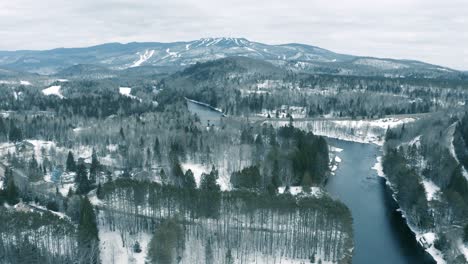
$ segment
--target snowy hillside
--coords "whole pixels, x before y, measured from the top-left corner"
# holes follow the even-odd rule
[[[447,68],[415,61],[399,60],[362,57],[340,54],[321,48],[308,45],[295,43],[278,45],[273,45],[256,42],[241,38],[220,37],[222,38],[204,38],[192,41],[167,43],[161,43],[155,42],[122,44],[118,43],[110,43],[86,48],[64,49],[45,51],[26,51],[0,52],[0,67],[4,66],[16,70],[44,74],[53,74],[68,68],[83,64],[96,65],[114,70],[119,70],[143,66],[172,67],[182,68],[200,62],[235,56],[241,56],[270,62],[276,65],[289,70],[306,72],[349,75],[411,76],[416,74],[428,77],[449,76],[456,77],[457,71]]]

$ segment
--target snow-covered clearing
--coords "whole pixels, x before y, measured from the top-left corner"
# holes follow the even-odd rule
[[[147,233],[139,233],[136,235],[126,236],[126,248],[123,245],[122,237],[119,232],[107,230],[109,229],[100,225],[99,229],[100,249],[100,255],[102,263],[116,264],[144,264],[148,245],[151,238],[151,235]],[[133,246],[136,241],[139,243],[142,251],[138,253],[133,252]]]
[[[22,85],[28,86],[33,85],[28,81],[21,80],[20,83]]]
[[[391,128],[399,126],[405,123],[413,122],[417,119],[411,118],[381,118],[383,119],[367,120],[326,120],[294,121],[293,125],[298,128],[302,129],[306,131],[310,131],[316,135],[319,135],[337,139],[362,143],[371,143],[382,146],[384,142],[384,138],[387,128]],[[279,127],[289,125],[289,121],[264,121],[270,123],[274,126]]]
[[[443,254],[437,249],[434,247],[434,243],[437,239],[437,235],[436,234],[432,232],[424,233],[420,233],[416,232],[416,239],[434,259],[437,263],[438,264],[446,264],[446,262],[443,258]]]
[[[55,85],[57,86],[52,86],[48,88],[42,90],[42,92],[43,94],[48,96],[51,95],[55,95],[62,99],[65,97],[61,94],[60,88],[61,90],[61,86],[59,85]]]
[[[119,87],[119,93],[124,96],[126,96],[132,99],[139,100],[140,102],[143,101],[139,98],[133,95],[131,95],[132,88],[126,87]]]
[[[151,58],[154,54],[155,51],[153,50],[144,50],[146,51],[142,54],[139,52],[136,54],[139,55],[139,59],[134,62],[130,67],[136,67],[141,66],[141,64],[145,62]]]

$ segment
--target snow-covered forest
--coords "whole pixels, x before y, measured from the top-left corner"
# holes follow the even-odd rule
[[[378,145],[384,147],[383,169],[400,207],[420,240],[437,256],[450,263],[462,262],[467,256],[468,228],[466,218],[468,117],[461,114],[468,99],[465,79],[395,78],[314,74],[285,70],[263,61],[234,57],[192,65],[173,72],[159,72],[153,69],[135,67],[127,71],[102,72],[100,68],[72,68],[54,76],[37,75],[24,80],[0,76],[0,116],[0,230],[0,262],[5,263],[291,263],[351,263],[354,245],[353,222],[350,210],[340,201],[330,196],[324,188],[340,161],[326,137]]]

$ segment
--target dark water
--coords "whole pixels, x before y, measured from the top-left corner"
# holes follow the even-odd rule
[[[377,175],[376,171],[371,169],[376,162],[376,157],[382,155],[380,148],[372,144],[365,144],[328,139],[330,145],[343,149],[338,155],[342,160],[335,175],[330,177],[326,187],[332,196],[341,200],[350,208],[354,221],[355,246],[353,260],[353,264],[403,264],[407,263],[416,264],[435,263],[432,259],[417,243],[414,236],[405,223],[400,213],[396,211],[397,206],[385,184],[385,180]]]
[[[223,114],[208,107],[200,104],[195,103],[191,101],[187,100],[187,105],[190,112],[197,115],[200,119],[201,123],[204,125],[213,125],[218,126],[223,115]]]

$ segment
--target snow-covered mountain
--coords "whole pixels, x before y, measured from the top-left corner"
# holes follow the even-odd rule
[[[45,74],[52,74],[78,64],[91,64],[115,70],[144,66],[156,66],[173,70],[189,66],[199,62],[234,56],[242,56],[267,61],[286,69],[301,72],[305,72],[347,75],[363,75],[396,77],[409,76],[423,77],[458,76],[460,72],[447,68],[416,61],[385,59],[366,57],[360,57],[335,53],[321,48],[302,44],[271,45],[250,41],[244,38],[204,38],[199,40],[184,42],[162,43],[153,42],[147,43],[131,43],[125,44],[111,43],[85,48],[62,48],[44,51],[0,51],[0,68]]]

